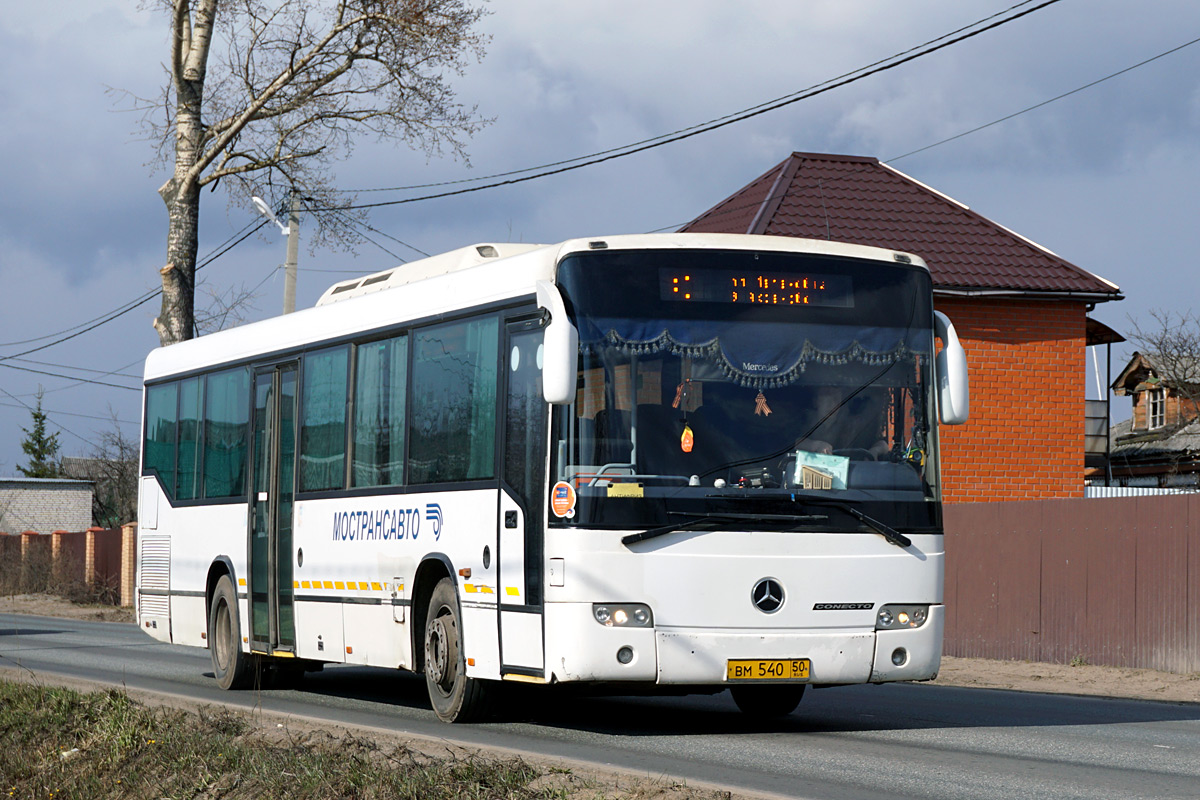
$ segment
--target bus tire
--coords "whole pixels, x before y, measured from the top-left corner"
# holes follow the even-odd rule
[[[232,582],[228,575],[223,575],[217,582],[210,606],[208,626],[208,636],[214,674],[220,687],[226,690],[243,689],[248,687],[252,681],[254,673],[252,656],[242,650],[237,598]]]
[[[731,687],[731,693],[737,706],[744,714],[757,719],[771,719],[785,716],[793,712],[799,704],[805,689],[805,684],[783,684],[755,686],[751,685]]]
[[[485,682],[466,676],[462,645],[459,608],[455,583],[452,578],[443,578],[436,585],[431,596],[426,619],[424,642],[424,671],[427,688],[433,709],[438,718],[446,722],[471,722],[483,717],[488,710],[489,692]]]

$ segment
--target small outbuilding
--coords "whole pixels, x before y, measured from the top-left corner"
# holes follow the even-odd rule
[[[94,485],[92,481],[55,478],[0,477],[0,533],[18,534],[26,532],[49,533],[60,531],[78,532],[87,530],[92,524],[92,508]]]

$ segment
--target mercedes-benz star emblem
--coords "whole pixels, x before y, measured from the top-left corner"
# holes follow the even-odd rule
[[[774,613],[780,609],[784,602],[784,591],[780,582],[773,578],[763,578],[754,585],[751,594],[752,603],[761,611],[768,614]]]

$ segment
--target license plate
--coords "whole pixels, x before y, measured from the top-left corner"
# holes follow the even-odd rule
[[[810,659],[755,660],[731,660],[727,660],[727,681],[795,681],[808,680],[810,676]]]

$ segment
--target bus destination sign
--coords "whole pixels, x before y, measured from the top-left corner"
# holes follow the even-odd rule
[[[703,270],[693,271],[665,268],[660,271],[660,299],[665,301],[772,305],[777,306],[820,306],[853,307],[853,291],[850,276],[797,273],[770,273],[747,270]]]

